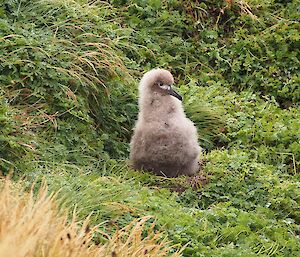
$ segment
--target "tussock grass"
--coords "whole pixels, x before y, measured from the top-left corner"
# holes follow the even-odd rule
[[[181,256],[180,251],[175,252],[175,250],[161,233],[154,230],[154,223],[149,227],[147,222],[152,216],[147,216],[134,221],[122,229],[119,230],[111,237],[100,231],[97,226],[89,227],[89,217],[82,221],[77,221],[75,211],[70,222],[68,212],[57,209],[57,194],[48,194],[47,185],[43,183],[35,197],[33,192],[34,187],[27,193],[21,183],[15,184],[8,179],[0,181],[0,203],[1,207],[0,212],[0,256],[12,256],[16,257],[29,256],[49,256],[53,257],[66,256],[129,256]],[[98,236],[102,235],[108,238],[107,243],[100,245],[95,244],[92,239]]]
[[[80,142],[84,136],[75,137],[69,133],[64,133],[65,130],[81,130],[80,134],[93,135],[94,139],[88,141],[96,143],[91,148],[89,143],[84,144],[90,149],[97,149],[93,153],[101,153],[100,159],[105,159],[108,151],[111,157],[119,157],[128,152],[126,143],[130,137],[131,130],[137,107],[131,103],[135,100],[134,81],[126,65],[127,58],[121,49],[120,42],[126,41],[119,25],[119,16],[115,14],[116,9],[107,2],[101,1],[91,1],[25,0],[23,1],[6,1],[3,15],[4,19],[0,21],[4,28],[0,32],[0,68],[2,72],[0,79],[3,91],[3,105],[15,110],[9,120],[15,120],[18,125],[14,130],[14,136],[18,138],[17,142],[25,142],[23,131],[34,134],[47,130],[55,135],[49,137],[65,145],[66,141],[70,142],[77,138]],[[19,146],[27,152],[44,146],[44,139],[39,136],[33,143]],[[1,156],[4,174],[13,166],[7,163],[9,156]],[[82,133],[92,128],[92,133]],[[75,146],[73,141],[69,147]],[[101,140],[99,134],[104,134]],[[5,149],[11,148],[6,144]],[[8,116],[5,112],[2,116]],[[43,149],[52,148],[47,146]],[[0,13],[2,7],[0,3]]]
[[[64,92],[58,98],[70,98],[75,101],[78,95],[90,96],[99,102],[109,96],[114,89],[107,86],[107,81],[120,76],[129,83],[133,82],[124,63],[124,55],[118,50],[119,36],[110,36],[111,26],[117,18],[113,17],[113,7],[102,1],[85,2],[48,0],[21,1],[18,7],[13,3],[10,4],[8,14],[14,22],[12,27],[5,23],[5,33],[0,35],[0,41],[3,47],[0,55],[1,65],[6,74],[14,74],[19,66],[19,76],[12,76],[9,81],[4,81],[11,91],[15,91],[27,100],[35,97],[44,99],[48,97],[45,93],[51,94],[55,91]],[[30,33],[27,32],[27,23],[31,24]],[[38,90],[40,86],[44,87],[44,91]],[[34,80],[46,80],[38,83]],[[16,8],[19,12],[13,12]],[[25,90],[27,95],[23,96]]]
[[[225,122],[222,116],[222,111],[215,109],[208,105],[202,102],[190,102],[185,105],[185,110],[188,115],[193,121],[195,123],[198,130],[200,144],[204,149],[211,150],[216,147],[220,147],[224,145],[226,141],[224,141]]]

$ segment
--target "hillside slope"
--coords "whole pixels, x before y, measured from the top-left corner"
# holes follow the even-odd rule
[[[153,214],[159,227],[164,229],[173,243],[188,244],[182,255],[190,256],[300,256],[300,192],[299,173],[300,157],[299,18],[299,1],[224,1],[181,1],[143,1],[33,0],[3,0],[0,4],[0,169],[4,175],[13,172],[16,178],[25,176],[28,186],[34,181],[46,178],[50,191],[58,191],[68,207],[77,206],[79,218],[84,218],[92,212],[91,221],[93,225],[102,224],[101,229],[110,235],[136,218]],[[154,67],[168,68],[175,76],[176,85],[183,96],[186,113],[198,126],[200,144],[203,148],[203,169],[196,179],[167,179],[131,170],[127,163],[129,142],[133,125],[137,114],[137,84],[143,73]]]

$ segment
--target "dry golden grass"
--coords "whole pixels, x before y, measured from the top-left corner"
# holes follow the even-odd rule
[[[90,228],[88,218],[82,222],[77,221],[74,212],[73,217],[69,222],[67,212],[63,212],[58,209],[57,200],[54,194],[49,195],[45,184],[41,186],[36,196],[33,194],[33,190],[26,192],[20,183],[16,184],[7,179],[3,179],[0,184],[0,257],[32,257],[36,256],[67,257],[111,256],[115,257],[128,256],[170,256],[175,257],[180,256],[180,250],[175,253],[170,253],[171,251],[175,252],[173,247],[167,242],[162,233],[154,233],[154,223],[150,228],[146,229],[145,224],[151,217],[146,217],[136,220],[124,228],[119,230],[111,237],[102,232],[96,227]],[[108,239],[107,243],[102,245],[95,245],[91,239],[98,234],[105,235]]]

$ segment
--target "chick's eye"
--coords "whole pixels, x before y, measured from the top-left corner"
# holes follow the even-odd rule
[[[162,82],[158,82],[159,87],[162,89],[166,90],[170,90],[171,89],[171,85],[165,84]]]
[[[159,87],[163,89],[166,90],[170,90],[170,86],[168,85],[163,85]]]

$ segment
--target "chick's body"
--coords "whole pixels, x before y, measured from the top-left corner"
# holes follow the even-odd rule
[[[163,175],[169,177],[174,177],[180,175],[192,175],[198,171],[198,161],[200,150],[197,140],[197,131],[194,125],[185,115],[180,101],[172,95],[159,89],[155,83],[159,84],[166,83],[173,84],[173,77],[167,70],[155,69],[145,74],[140,84],[139,114],[130,146],[131,148],[130,158],[135,169],[142,169],[154,172],[159,175]]]

